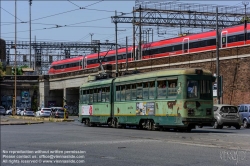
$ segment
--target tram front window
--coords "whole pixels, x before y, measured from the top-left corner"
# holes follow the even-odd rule
[[[197,92],[198,86],[198,81],[194,80],[188,80],[187,83],[187,97],[190,98],[197,98],[198,96],[198,90]]]

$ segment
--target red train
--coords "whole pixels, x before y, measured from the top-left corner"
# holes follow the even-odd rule
[[[136,46],[135,55],[133,53],[133,47],[128,47],[128,61],[141,60],[145,60],[153,58],[157,58],[161,57],[200,52],[216,49],[216,30],[212,31],[180,37],[169,39],[148,43],[142,45],[142,53],[140,58],[138,55],[138,49]],[[99,66],[98,59],[98,53],[90,54],[89,55],[66,59],[53,62],[47,74],[55,74],[69,72],[73,71],[82,70],[86,68],[93,68]],[[220,37],[220,44],[222,48],[237,46],[246,44],[250,44],[250,23],[247,26],[247,39],[245,43],[244,38],[244,25],[240,25],[232,27],[222,29]],[[100,59],[102,59],[102,64],[115,64],[115,50],[112,50],[108,52],[100,52]],[[126,62],[126,48],[118,49],[118,63]]]

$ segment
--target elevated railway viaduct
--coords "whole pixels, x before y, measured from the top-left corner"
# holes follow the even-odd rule
[[[223,92],[221,100],[224,103],[237,105],[241,103],[250,103],[250,45],[245,45],[245,46],[220,49],[219,54],[220,75],[223,76]],[[44,75],[40,76],[37,82],[38,88],[38,105],[46,107],[52,105],[62,106],[63,104],[67,104],[68,108],[71,113],[77,113],[78,109],[79,91],[79,86],[80,86],[87,81],[89,75],[97,75],[99,71],[98,67],[97,68],[89,69],[80,71],[53,75]],[[216,52],[214,49],[213,51],[209,51],[189,54],[189,53],[161,58],[138,61],[128,63],[128,72],[132,72],[137,69],[140,72],[146,72],[154,70],[160,70],[166,68],[187,68],[198,67],[207,69],[216,74]],[[9,79],[7,78],[0,81],[5,84],[1,84],[1,95],[9,89],[14,89],[14,86],[5,86],[8,80],[8,85],[14,85],[14,80]],[[126,63],[118,64],[118,72],[120,76],[123,75],[126,69]],[[112,75],[115,76],[115,70],[112,71]],[[115,69],[115,64],[111,68]],[[34,83],[29,86],[34,86]]]
[[[237,105],[241,103],[250,103],[250,45],[239,47],[235,47],[224,49],[220,49],[219,53],[220,75],[223,76],[223,94],[221,100],[224,103],[234,104]],[[148,60],[136,61],[128,63],[128,69],[130,73],[134,70],[137,70],[141,72],[146,72],[154,70],[160,70],[166,68],[186,68],[199,67],[207,69],[216,74],[216,51],[214,50],[212,51],[202,52],[190,54],[186,54]],[[45,100],[50,98],[48,92],[62,90],[61,95],[62,94],[66,97],[67,101],[71,101],[73,95],[75,99],[78,99],[79,90],[79,86],[86,82],[88,75],[95,75],[98,73],[98,69],[97,68],[93,69],[90,69],[83,71],[61,74],[55,75],[51,75],[47,81],[43,79],[40,82],[40,93],[44,92]],[[118,64],[118,71],[119,75],[123,75],[126,69],[126,63]],[[42,88],[44,84],[47,84],[47,88]],[[112,69],[115,69],[115,65],[112,65]],[[113,76],[115,76],[115,70],[113,70]]]

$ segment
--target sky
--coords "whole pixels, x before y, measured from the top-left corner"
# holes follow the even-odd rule
[[[63,0],[52,1],[48,0],[33,0],[31,8],[31,37],[33,42],[35,37],[37,41],[58,42],[91,42],[91,35],[93,40],[99,40],[104,43],[107,39],[110,42],[115,42],[115,25],[111,20],[111,16],[115,16],[115,10],[117,11],[117,15],[126,14],[123,16],[132,16],[132,11],[136,1],[128,0],[124,1],[114,0],[108,0],[110,1],[102,0],[98,1],[94,0],[87,0],[89,1],[79,0],[75,1]],[[1,4],[1,8],[0,12],[1,18],[1,33],[0,38],[7,40],[15,40],[15,0],[0,0]],[[29,0],[17,0],[17,6],[16,8],[17,12],[16,16],[17,26],[16,37],[17,35],[17,41],[29,41],[29,37],[30,33],[29,28]],[[129,43],[132,43],[132,24],[119,23],[118,26],[118,43],[125,43],[126,36],[128,37]],[[242,1],[217,1],[179,1],[177,2],[190,3],[224,5],[234,6],[235,5],[242,5]],[[174,37],[178,35],[180,29],[167,30],[169,33],[162,35],[158,35],[156,31],[154,31],[154,36],[155,40],[160,40],[164,38]],[[152,0],[149,2],[162,2],[159,0]],[[166,2],[174,2],[172,1],[163,1]]]

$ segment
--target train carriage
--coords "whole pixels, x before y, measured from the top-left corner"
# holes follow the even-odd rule
[[[203,69],[193,69],[167,69],[163,70],[137,74],[114,78],[103,81],[95,81],[84,84],[80,89],[80,101],[79,120],[88,125],[96,125],[105,124],[114,127],[136,126],[139,128],[144,128],[152,130],[166,128],[181,129],[192,130],[196,125],[203,126],[212,126],[214,122],[214,118],[212,109],[213,105],[212,88],[212,83],[214,79],[211,72]],[[105,91],[105,95],[109,94],[109,100],[107,102],[102,95],[102,91]],[[109,87],[109,90],[102,89],[102,87]],[[90,112],[87,114],[84,112]]]
[[[166,39],[149,43],[142,44],[142,48],[141,57],[138,51],[138,47],[137,45],[133,51],[133,47],[123,48],[118,49],[118,55],[117,57],[118,63],[122,63],[126,62],[126,57],[129,63],[131,61],[142,60],[146,60],[154,58],[159,58],[168,56],[172,56],[185,54],[202,52],[216,49],[216,31],[211,31],[174,38],[170,39]],[[74,71],[83,70],[86,68],[94,68],[99,66],[98,57],[98,53],[95,53],[84,56],[73,58],[57,61],[52,63],[48,73],[53,74],[64,73]],[[240,25],[226,28],[220,30],[220,37],[219,41],[221,49],[230,47],[241,46],[246,44],[250,44],[250,24],[247,24],[246,29],[246,34],[244,34],[244,25]],[[99,59],[102,60],[102,64],[114,64],[117,62],[115,60],[116,52],[114,49],[109,51],[99,53]],[[76,61],[74,65],[71,61],[72,60]],[[126,52],[127,49],[128,55]]]

